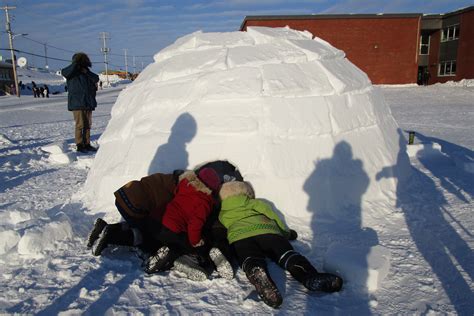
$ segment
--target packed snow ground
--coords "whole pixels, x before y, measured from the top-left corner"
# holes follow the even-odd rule
[[[362,231],[323,231],[327,242],[313,243],[314,232],[297,221],[288,223],[301,235],[293,245],[319,267],[329,266],[339,259],[346,260],[336,247],[327,248],[334,240],[356,248],[369,246],[357,243],[356,234],[367,234],[359,240],[369,241],[373,235],[378,244],[389,250],[389,268],[382,262],[380,267],[368,272],[367,266],[357,266],[357,259],[347,265],[356,273],[362,271],[366,279],[377,280],[372,274],[388,273],[381,284],[372,284],[376,289],[368,294],[349,282],[342,292],[330,295],[310,294],[280,269],[271,264],[271,271],[285,299],[280,311],[273,310],[260,301],[240,269],[233,281],[220,280],[215,274],[210,281],[198,283],[182,278],[174,272],[150,276],[145,275],[140,266],[141,262],[130,249],[117,249],[99,258],[93,257],[85,247],[85,238],[97,214],[92,217],[84,206],[81,193],[93,156],[77,155],[73,152],[73,123],[71,113],[66,111],[66,94],[60,94],[47,99],[0,97],[0,271],[1,288],[0,313],[57,314],[61,312],[72,314],[83,313],[93,315],[106,313],[123,314],[210,313],[215,314],[258,313],[307,314],[432,314],[455,313],[462,315],[473,315],[474,240],[472,235],[474,224],[472,216],[474,183],[470,167],[474,157],[474,102],[474,88],[465,86],[436,85],[427,87],[402,86],[381,88],[396,120],[403,130],[417,131],[416,145],[408,148],[414,175],[408,185],[397,187],[394,211],[378,225]],[[111,109],[122,87],[98,91],[99,106],[93,116],[93,141],[97,140],[109,122]],[[380,170],[378,180],[390,174],[385,170]],[[404,139],[399,137],[400,145],[405,150]],[[369,204],[366,208],[378,208]],[[345,277],[356,281],[354,276]]]

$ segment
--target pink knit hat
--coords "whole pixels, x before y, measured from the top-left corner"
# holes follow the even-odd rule
[[[221,183],[219,177],[217,173],[214,169],[210,168],[204,168],[199,171],[198,176],[198,177],[207,187],[213,191],[218,191],[221,185]]]

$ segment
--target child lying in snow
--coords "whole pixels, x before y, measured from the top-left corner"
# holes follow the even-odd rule
[[[161,228],[161,220],[167,204],[174,198],[175,191],[179,180],[179,175],[184,172],[181,170],[176,170],[171,174],[155,173],[137,180],[128,182],[114,193],[115,197],[115,204],[118,211],[125,221],[111,224],[108,224],[100,218],[97,219],[91,232],[88,239],[87,247],[92,249],[92,253],[96,256],[100,255],[104,249],[110,245],[132,246],[136,246],[146,253],[154,253],[162,244],[157,243],[152,236]]]
[[[219,215],[219,220],[227,229],[228,240],[235,251],[238,261],[250,282],[255,286],[258,294],[267,305],[276,308],[282,304],[282,297],[267,271],[265,258],[268,257],[285,269],[298,281],[311,291],[335,292],[340,290],[343,282],[340,277],[326,273],[319,273],[306,258],[294,250],[288,239],[296,239],[296,232],[288,229],[268,203],[255,199],[253,190],[248,182],[235,182],[223,183],[219,194],[222,200],[221,211]]]
[[[209,246],[209,243],[204,242],[202,232],[207,219],[211,214],[215,201],[213,193],[218,192],[221,185],[221,181],[216,171],[210,168],[201,168],[197,174],[192,171],[187,171],[180,176],[175,195],[172,201],[168,203],[162,221],[162,227],[157,237],[165,246],[161,247],[154,256],[151,256],[147,263],[147,272],[151,273],[160,271],[163,262],[174,262],[175,259],[186,253],[196,253],[202,265],[207,266],[211,265],[206,262],[209,257],[214,263],[219,274],[223,277],[229,279],[233,279],[233,273],[231,265],[225,258],[222,253],[218,248]],[[192,279],[199,280],[203,280],[207,279],[207,273],[196,271],[194,275],[187,275]],[[178,259],[174,264],[181,271],[180,265],[186,264]]]

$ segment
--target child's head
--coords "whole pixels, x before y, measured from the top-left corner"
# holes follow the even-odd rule
[[[210,168],[204,168],[200,170],[198,174],[198,178],[210,189],[214,192],[218,191],[221,185],[220,179],[217,173],[214,169]]]
[[[243,195],[247,196],[252,199],[255,198],[255,194],[252,186],[249,182],[235,181],[230,181],[232,182],[227,182],[223,184],[219,192],[219,195],[222,201],[230,197],[239,195]]]

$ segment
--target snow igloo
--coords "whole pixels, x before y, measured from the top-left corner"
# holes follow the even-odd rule
[[[246,32],[210,33],[196,32],[183,37],[154,56],[154,62],[147,67],[134,82],[121,92],[112,110],[110,122],[99,140],[99,148],[84,187],[84,198],[92,213],[107,212],[111,216],[119,216],[115,210],[113,192],[127,182],[155,172],[169,173],[176,169],[190,169],[205,162],[215,160],[228,160],[237,166],[246,180],[252,183],[258,197],[271,201],[285,216],[304,218],[315,212],[334,212],[372,202],[390,202],[394,196],[397,178],[376,176],[386,167],[402,168],[399,157],[403,144],[399,129],[380,91],[372,85],[366,74],[351,63],[342,51],[309,33],[282,28],[249,27]]]

